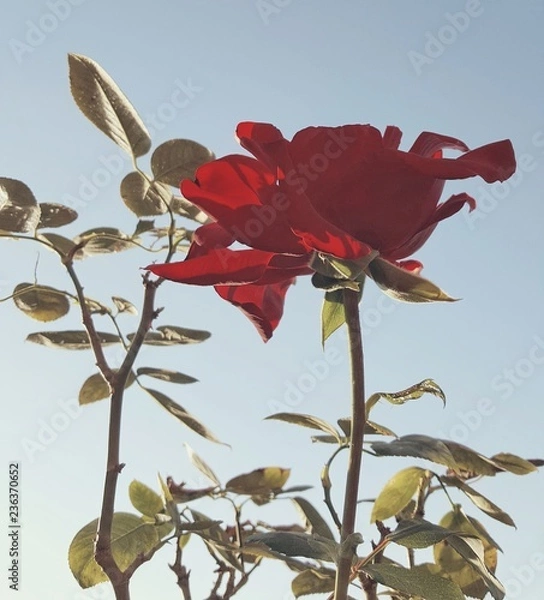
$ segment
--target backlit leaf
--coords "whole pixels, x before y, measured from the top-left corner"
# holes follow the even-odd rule
[[[179,188],[180,184],[183,179],[194,179],[197,168],[215,158],[215,154],[202,145],[194,141],[185,139],[173,139],[160,144],[153,153],[151,159],[151,167],[155,179],[174,187]]]
[[[65,256],[72,252],[75,247],[75,243],[70,239],[55,233],[44,232],[46,233],[38,233],[37,238],[41,240],[45,239],[53,248],[61,254]]]
[[[31,233],[35,231],[38,225],[40,217],[40,209],[36,200],[32,192],[28,186],[19,180],[0,177],[0,230],[16,233]]]
[[[138,516],[122,512],[113,514],[111,545],[114,560],[122,571],[128,568],[139,555],[148,553],[156,547],[160,542],[156,526],[146,522]],[[98,523],[98,519],[95,519],[76,534],[70,545],[68,558],[71,571],[82,588],[88,588],[109,580],[94,558],[94,548]]]
[[[87,378],[83,384],[79,392],[79,405],[85,405],[107,398],[109,398],[111,393],[109,385],[99,371]],[[130,387],[135,380],[134,374],[132,372],[128,375],[125,388]]]
[[[47,203],[40,203],[40,217],[37,229],[62,227],[76,220],[78,216],[76,211],[69,207],[61,204]]]
[[[141,156],[147,153],[151,146],[151,141],[148,131],[132,105],[117,85],[104,69],[90,58],[76,54],[69,54],[70,88],[75,102],[84,115],[97,127],[127,153],[135,157]]]
[[[325,293],[321,316],[322,330],[322,344],[324,345],[327,339],[339,328],[345,323],[345,311],[343,301],[343,290],[334,290]]]
[[[198,380],[192,377],[176,371],[165,369],[146,367],[141,367],[137,369],[137,376],[146,375],[161,380],[179,384],[187,384],[197,382]]]
[[[17,308],[33,319],[43,322],[49,322],[61,318],[69,312],[70,308],[70,303],[64,292],[48,286],[37,285],[29,283],[22,283],[15,286],[13,300]]]
[[[247,540],[247,545],[256,544],[263,544],[272,551],[290,557],[298,556],[331,562],[335,562],[337,555],[338,557],[339,544],[330,539],[315,535],[293,532],[285,532],[271,532],[257,533],[250,536]]]
[[[120,252],[135,247],[130,237],[119,230],[111,227],[98,227],[83,232],[73,239],[74,243],[82,247],[75,254],[74,258],[81,259],[90,256]]]
[[[193,465],[213,483],[220,488],[220,482],[218,478],[211,468],[187,443],[185,443],[185,447],[188,455]]]
[[[453,532],[423,519],[407,519],[400,521],[395,530],[386,536],[386,540],[408,548],[426,548],[452,536]]]
[[[407,594],[411,597],[417,596],[425,600],[464,600],[465,597],[458,585],[442,577],[420,569],[409,569],[393,564],[373,564],[362,567],[363,571],[377,582],[394,590]]]
[[[139,217],[160,215],[165,214],[173,196],[170,188],[161,182],[148,180],[142,173],[135,171],[126,175],[121,183],[120,192],[122,198],[125,204],[135,215]]]
[[[208,339],[212,334],[202,330],[196,330],[169,325],[160,326],[154,331],[148,332],[143,343],[150,345],[161,346],[166,346],[180,344],[185,344],[200,343]],[[133,340],[134,334],[128,334],[127,337],[129,340]]]
[[[537,471],[537,467],[529,461],[518,456],[508,453],[500,453],[491,457],[491,460],[507,471],[511,472],[518,475],[525,475]]]
[[[128,313],[132,315],[137,315],[138,312],[135,306],[129,301],[121,297],[116,296],[112,296],[112,300],[114,303],[116,308],[119,313]]]
[[[338,432],[332,425],[317,417],[311,415],[285,412],[284,412],[271,415],[265,418],[265,420],[277,420],[305,427],[307,428],[320,430],[335,437],[339,444],[341,442],[341,438]]]
[[[416,493],[425,475],[425,470],[418,467],[409,467],[398,472],[387,482],[376,499],[373,508],[371,516],[371,522],[382,521],[394,516],[401,512],[407,505]]]
[[[134,508],[144,515],[153,518],[164,509],[164,504],[160,495],[146,485],[139,481],[133,480],[129,486],[129,497]]]
[[[267,467],[257,469],[245,474],[240,475],[229,480],[224,488],[230,491],[238,494],[255,495],[270,493],[280,489],[284,486],[288,479],[290,474],[290,469],[278,467]]]
[[[440,387],[431,379],[426,379],[416,384],[415,384],[404,390],[397,392],[390,393],[386,392],[378,392],[374,394],[367,400],[366,407],[367,414],[370,414],[370,412],[380,399],[384,399],[392,404],[401,405],[411,400],[419,399],[426,393],[431,394],[439,398],[446,404],[446,398],[444,393]]]
[[[30,333],[25,340],[52,348],[60,348],[70,350],[83,350],[91,348],[87,332],[83,330],[81,331],[71,331],[43,332]],[[103,332],[97,332],[98,338],[102,346],[120,343],[120,337],[114,334]]]
[[[192,415],[190,414],[182,407],[167,396],[159,391],[143,387],[159,404],[180,421],[199,435],[210,441],[217,443],[222,443],[212,432]]]
[[[291,581],[291,588],[293,595],[297,598],[306,595],[331,592],[335,587],[335,570],[321,568],[323,569],[308,569],[301,572]]]

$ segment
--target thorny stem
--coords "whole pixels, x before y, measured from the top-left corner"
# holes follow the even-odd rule
[[[362,337],[358,306],[359,302],[359,292],[344,288],[343,297],[350,353],[352,392],[351,428],[351,440],[346,483],[341,532],[341,543],[345,542],[346,538],[354,533],[362,455],[366,417],[364,389],[364,363]],[[353,557],[350,552],[339,557],[337,568],[334,597],[335,600],[347,600],[351,568]]]

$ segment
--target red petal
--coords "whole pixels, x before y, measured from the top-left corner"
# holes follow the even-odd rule
[[[409,152],[426,157],[432,157],[437,152],[443,149],[453,149],[465,152],[469,151],[468,146],[463,142],[455,138],[431,132],[422,132],[418,137],[412,146]]]
[[[257,329],[265,342],[271,338],[283,314],[285,296],[289,287],[295,279],[289,279],[270,285],[248,285],[235,287],[231,286],[217,286],[215,289],[220,296],[242,310],[245,315],[250,319]]]
[[[413,153],[405,153],[399,152],[404,163],[415,169],[420,173],[438,179],[448,180],[463,179],[478,175],[482,177],[486,182],[491,183],[497,181],[503,181],[511,176],[515,172],[516,164],[513,148],[510,140],[504,140],[483,146],[467,153],[455,159],[437,158],[429,158]]]

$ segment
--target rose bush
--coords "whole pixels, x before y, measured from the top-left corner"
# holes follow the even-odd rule
[[[197,229],[186,259],[181,262],[146,267],[157,275],[177,282],[214,286],[219,295],[241,309],[252,319],[265,340],[269,339],[282,316],[285,294],[297,275],[313,274],[329,258],[356,265],[382,287],[396,292],[399,297],[412,300],[451,299],[447,296],[432,298],[418,297],[417,291],[421,262],[407,259],[425,243],[439,222],[458,212],[466,204],[474,210],[475,200],[465,193],[456,194],[439,204],[445,181],[480,176],[487,182],[504,181],[514,173],[516,164],[510,140],[498,141],[470,151],[463,141],[434,133],[422,132],[408,152],[399,150],[402,131],[390,125],[383,133],[369,125],[349,125],[338,127],[311,127],[301,130],[289,142],[272,124],[244,122],[236,127],[240,144],[254,156],[230,155],[205,164],[198,169],[195,181],[185,180],[181,183],[182,194],[207,214],[214,221]],[[458,158],[444,158],[441,152],[446,149],[464,152]],[[237,242],[250,248],[230,247]]]

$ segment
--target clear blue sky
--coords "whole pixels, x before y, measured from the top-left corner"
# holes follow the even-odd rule
[[[473,147],[504,138],[512,139],[521,167],[511,182],[486,187],[479,179],[447,185],[446,194],[465,190],[479,201],[478,213],[459,214],[443,223],[417,256],[426,266],[423,274],[463,301],[450,305],[400,305],[386,299],[369,283],[363,303],[368,392],[398,390],[430,376],[447,392],[447,409],[431,398],[400,408],[378,407],[375,417],[400,434],[417,433],[449,437],[489,454],[507,450],[528,457],[544,456],[542,436],[544,254],[542,241],[544,172],[543,45],[544,7],[542,0],[419,2],[294,0],[247,1],[197,0],[142,2],[94,0],[30,0],[4,5],[0,27],[0,175],[25,180],[40,201],[76,203],[81,219],[68,229],[71,234],[103,224],[131,231],[135,220],[119,199],[118,185],[130,164],[114,170],[118,149],[80,114],[69,94],[66,53],[85,54],[101,64],[124,90],[153,132],[154,145],[171,138],[194,138],[220,155],[238,151],[232,132],[241,119],[276,123],[288,137],[304,126],[361,123],[400,126],[405,149],[425,129],[457,137]],[[184,429],[139,390],[128,391],[122,445],[123,472],[118,499],[119,510],[130,510],[126,489],[133,478],[155,487],[157,471],[196,486],[205,484],[186,459],[183,442],[187,440],[223,479],[266,465],[293,466],[291,484],[315,484],[308,497],[321,507],[318,477],[328,449],[311,445],[307,431],[261,419],[278,410],[297,410],[333,420],[348,413],[348,373],[343,334],[330,339],[342,359],[294,407],[285,403],[285,396],[322,356],[319,337],[320,294],[305,279],[289,292],[284,318],[271,343],[264,345],[248,321],[209,289],[164,285],[157,301],[165,308],[159,322],[211,330],[213,337],[202,346],[145,350],[138,365],[165,366],[196,376],[201,383],[161,389],[198,416],[234,449],[212,445]],[[59,423],[60,403],[73,402],[84,379],[94,372],[91,354],[50,350],[23,342],[27,334],[37,330],[80,328],[77,312],[49,327],[28,320],[9,303],[0,306],[4,417],[0,426],[3,492],[0,502],[6,515],[8,460],[22,462],[23,555],[20,599],[113,599],[107,587],[81,591],[67,568],[66,551],[75,531],[98,515],[103,477],[107,402],[86,407],[40,452],[25,451],[45,424]],[[479,487],[514,518],[518,531],[496,524],[469,507],[505,549],[497,575],[508,584],[508,599],[540,600],[544,593],[544,571],[529,566],[544,552],[544,523],[541,517],[542,475],[499,476]],[[140,305],[142,293],[138,268],[150,262],[146,254],[136,251],[113,257],[98,257],[77,265],[88,295],[104,301],[119,294]],[[39,248],[31,244],[1,243],[0,294],[6,297],[18,282],[32,281]],[[133,600],[180,597],[166,563],[174,557],[169,549],[139,571],[132,584]],[[290,572],[280,564],[269,564],[239,599],[288,600]],[[361,497],[373,497],[395,471],[414,462],[407,459],[365,459]],[[195,599],[209,594],[209,562],[195,539],[186,551],[194,571]],[[39,282],[68,289],[69,281],[52,255],[39,251]],[[265,521],[291,523],[298,517],[288,503],[250,513]],[[81,182],[93,178],[105,162],[115,171],[90,198],[81,198]],[[367,541],[373,536],[365,508],[358,524]],[[180,88],[188,102],[173,109],[170,99]],[[429,515],[438,519],[448,505],[435,500]],[[128,332],[137,320],[126,315],[121,322]],[[342,488],[339,468],[334,474],[335,491]],[[3,535],[2,559],[7,565],[7,541]],[[2,595],[8,580],[2,576]]]

